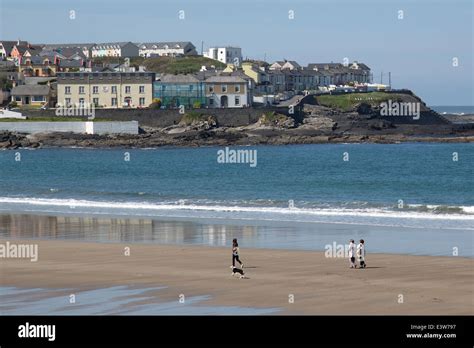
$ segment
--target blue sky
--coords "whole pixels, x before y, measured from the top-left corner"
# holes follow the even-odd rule
[[[396,88],[410,88],[430,105],[474,105],[473,20],[473,0],[467,0],[267,0],[54,0],[0,0],[0,39],[23,39],[35,43],[131,41],[192,41],[200,51],[202,40],[205,48],[214,45],[237,45],[242,47],[244,57],[263,59],[266,55],[267,61],[290,59],[305,65],[312,62],[341,62],[345,57],[366,63],[372,68],[376,82],[380,82],[380,73],[384,71],[384,82],[388,81],[388,71],[392,76],[392,85]],[[76,11],[76,19],[70,20],[69,10]],[[185,20],[179,19],[179,10],[184,10]],[[452,61],[456,56],[460,65],[453,67]],[[294,10],[294,19],[288,19],[290,10]],[[403,10],[404,18],[398,19],[399,10]]]

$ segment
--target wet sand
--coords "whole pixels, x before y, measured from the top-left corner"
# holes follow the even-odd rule
[[[442,315],[459,314],[474,315],[474,260],[470,258],[396,255],[392,254],[368,254],[367,259],[368,269],[350,269],[346,258],[326,258],[323,252],[241,248],[241,256],[248,280],[230,276],[231,254],[229,248],[197,246],[153,245],[113,243],[95,243],[48,240],[8,240],[12,243],[39,244],[39,260],[31,263],[29,259],[0,258],[0,272],[1,286],[10,286],[22,288],[34,288],[90,290],[115,286],[154,287],[167,286],[160,291],[160,300],[177,302],[181,293],[189,297],[211,295],[204,305],[267,308],[281,308],[280,314],[423,314]],[[130,255],[126,256],[124,250],[130,246]],[[404,302],[399,303],[401,294]]]

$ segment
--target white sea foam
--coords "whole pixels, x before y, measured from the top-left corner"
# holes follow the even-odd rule
[[[105,209],[110,210],[110,212],[126,210],[133,214],[134,211],[198,211],[215,212],[248,213],[257,213],[262,215],[323,216],[349,216],[383,218],[424,219],[437,220],[474,220],[474,207],[470,206],[454,207],[447,207],[457,209],[464,213],[434,213],[427,211],[401,211],[391,210],[384,208],[338,208],[334,207],[324,208],[303,208],[263,207],[231,205],[224,205],[182,204],[177,203],[129,202],[95,201],[71,199],[16,198],[10,197],[0,197],[0,203],[16,206],[27,206],[72,208]],[[424,206],[431,209],[443,206],[431,205]]]

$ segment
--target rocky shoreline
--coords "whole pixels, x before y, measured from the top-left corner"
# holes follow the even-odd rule
[[[30,135],[4,132],[0,134],[0,149],[36,148],[63,147],[108,148],[124,147],[129,148],[150,148],[166,146],[183,147],[216,146],[273,145],[306,144],[349,143],[372,143],[389,144],[407,142],[428,142],[461,143],[474,142],[474,131],[469,134],[447,135],[425,134],[427,135],[385,134],[358,135],[354,134],[344,135],[304,135],[291,132],[283,132],[270,129],[260,133],[254,133],[238,132],[234,130],[222,130],[216,131],[200,131],[183,133],[175,136],[157,133],[147,133],[134,136],[124,135],[106,136],[65,133],[54,133]]]
[[[61,147],[110,148],[151,148],[165,146],[186,147],[215,146],[314,144],[339,143],[383,143],[422,142],[443,142],[448,143],[474,142],[474,131],[473,127],[456,129],[453,124],[396,124],[384,119],[355,111],[342,113],[322,106],[305,105],[303,121],[298,124],[290,117],[275,113],[264,113],[257,122],[246,126],[234,127],[220,127],[216,119],[208,115],[195,115],[185,118],[175,125],[162,128],[146,126],[141,126],[139,135],[93,135],[73,133],[52,133],[24,134],[4,131],[0,133],[0,149]]]

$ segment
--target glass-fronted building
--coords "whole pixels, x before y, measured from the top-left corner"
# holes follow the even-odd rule
[[[204,82],[191,75],[176,75],[164,74],[154,81],[153,98],[157,98],[161,100],[161,105],[167,108],[173,108],[183,105],[187,108],[200,107],[204,107],[206,104],[206,99]]]

